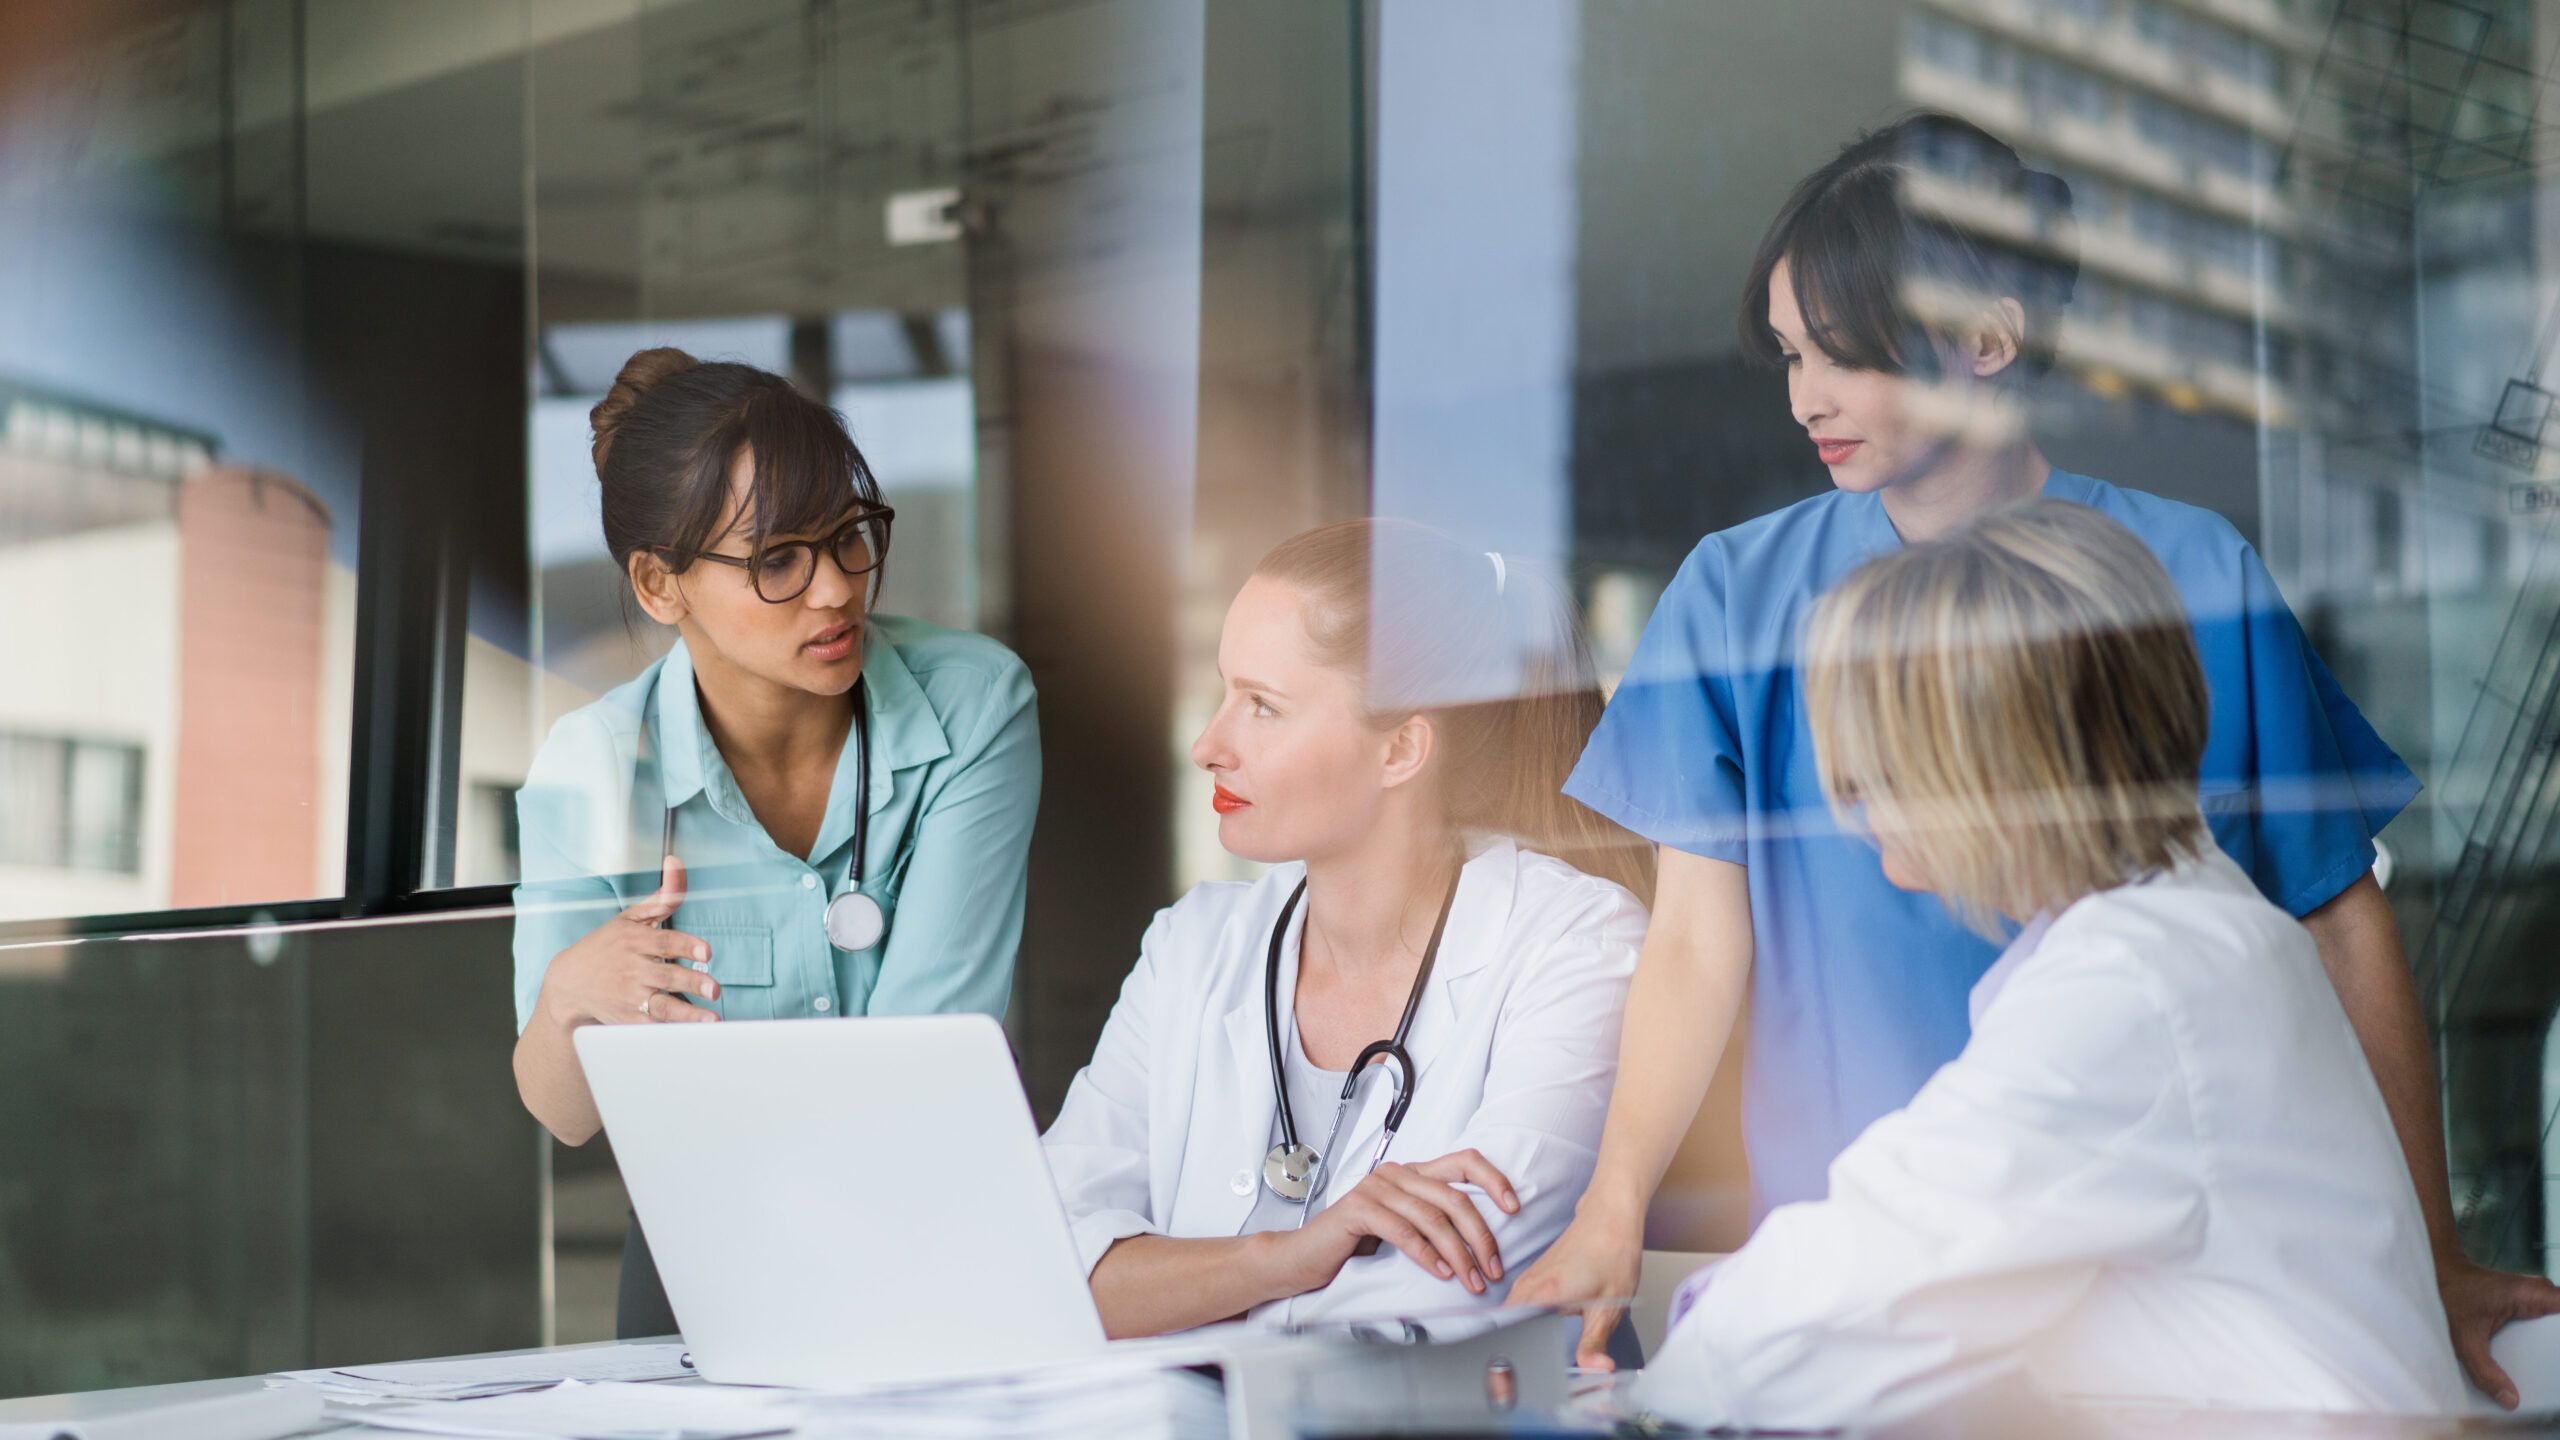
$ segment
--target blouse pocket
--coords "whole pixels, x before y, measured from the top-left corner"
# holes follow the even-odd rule
[[[725,1019],[769,1019],[775,1017],[773,940],[770,932],[762,927],[704,926],[692,931],[711,947],[709,972],[720,988],[719,999],[710,1006]]]

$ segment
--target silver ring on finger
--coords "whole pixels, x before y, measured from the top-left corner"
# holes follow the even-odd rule
[[[645,1017],[650,1015],[650,1005],[660,991],[652,989],[645,993],[639,1004],[639,1011]]]

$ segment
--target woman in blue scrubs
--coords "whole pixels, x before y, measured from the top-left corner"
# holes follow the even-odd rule
[[[2255,551],[2220,515],[2054,468],[2027,432],[2026,386],[2051,365],[2054,327],[2076,281],[2076,261],[1998,253],[1908,202],[1915,156],[1962,157],[1973,182],[2052,219],[2068,221],[2070,189],[1973,125],[1921,114],[1854,142],[1795,190],[1760,246],[1738,317],[1745,354],[1786,370],[1791,408],[1831,475],[1833,490],[1702,540],[1664,594],[1566,793],[1657,843],[1657,900],[1630,1001],[1604,1149],[1574,1225],[1513,1290],[1514,1301],[1575,1301],[1633,1294],[1646,1207],[1698,1105],[1749,990],[1743,1121],[1755,1223],[1774,1206],[1825,1196],[1827,1166],[1871,1121],[1904,1105],[1966,1042],[1968,994],[1998,953],[1932,899],[1887,884],[1861,839],[1834,823],[1820,790],[1795,661],[1800,623],[1813,601],[1868,558],[1947,532],[1984,509],[2042,496],[2096,508],[2141,536],[2174,578],[2190,613],[2213,699],[2200,798],[2216,841],[2268,897],[2309,926],[2385,1093],[2421,1196],[2457,1352],[2485,1391],[2514,1403],[2486,1342],[2503,1320],[2560,1308],[2560,1292],[2539,1279],[2495,1273],[2463,1258],[2453,1224],[2430,1047],[2392,915],[2371,875],[2375,835],[2420,788],[2316,657]],[[1614,1309],[1587,1310],[1583,1358],[1599,1365]]]
[[[601,1124],[570,1039],[580,1025],[1005,1010],[1021,930],[1027,857],[1041,774],[1033,689],[1025,666],[997,641],[873,611],[894,514],[838,415],[768,372],[657,349],[636,353],[591,415],[605,539],[642,610],[680,635],[666,658],[554,726],[517,801],[524,881],[517,890],[515,1074],[527,1109],[565,1144],[584,1144]],[[626,1248],[618,1331],[628,1337],[676,1329],[635,1221]]]

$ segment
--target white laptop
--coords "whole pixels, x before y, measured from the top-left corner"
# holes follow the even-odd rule
[[[714,1381],[828,1388],[995,1373],[1102,1357],[1128,1348],[1107,1343],[1004,1036],[994,1020],[976,1014],[893,1018],[829,1018],[706,1025],[586,1026],[574,1042],[696,1369]],[[1196,1334],[1143,1346],[1161,1364],[1216,1358],[1218,1339]]]

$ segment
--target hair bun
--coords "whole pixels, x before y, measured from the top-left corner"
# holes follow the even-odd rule
[[[695,358],[678,348],[663,346],[636,351],[621,368],[608,392],[590,411],[593,462],[601,476],[614,437],[631,410],[645,394],[665,379],[698,365]]]

